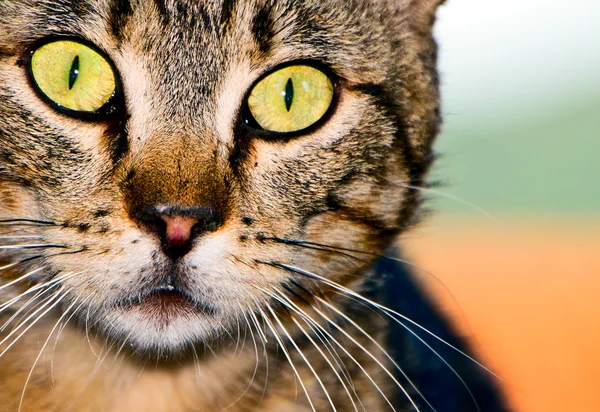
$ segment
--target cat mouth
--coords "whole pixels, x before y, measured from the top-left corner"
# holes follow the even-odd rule
[[[169,284],[152,289],[146,292],[120,302],[117,306],[122,310],[129,312],[137,312],[145,318],[160,321],[160,323],[167,323],[181,317],[188,317],[199,314],[210,315],[215,315],[216,309],[209,305],[196,299],[186,292],[181,289]]]

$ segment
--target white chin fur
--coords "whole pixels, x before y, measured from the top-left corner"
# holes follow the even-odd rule
[[[138,310],[133,309],[126,312],[116,309],[105,318],[107,327],[106,334],[120,341],[124,344],[132,346],[136,351],[167,352],[174,353],[191,348],[193,344],[210,341],[218,338],[221,334],[225,333],[220,320],[214,319],[209,319],[209,315],[205,315],[201,313],[174,316],[167,319],[148,315]]]

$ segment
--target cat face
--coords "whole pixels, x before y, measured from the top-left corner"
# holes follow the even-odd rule
[[[435,2],[383,1],[184,1],[10,1],[0,4],[0,235],[8,236],[2,261],[15,265],[2,274],[7,280],[25,275],[49,305],[72,310],[81,324],[92,325],[98,332],[143,351],[177,351],[187,345],[219,338],[251,313],[264,311],[275,292],[296,287],[326,289],[310,273],[347,286],[399,232],[411,224],[419,198],[408,186],[419,186],[431,160],[431,144],[439,125],[435,55],[430,30]],[[47,61],[33,58],[46,45],[70,41],[96,52],[114,75],[114,91],[100,110],[67,110],[41,89],[40,79],[53,69],[53,51]],[[288,88],[285,70],[297,70],[317,83],[323,107],[307,96],[304,109],[312,117],[284,131],[259,118],[251,100],[263,80],[278,74]],[[27,290],[23,281],[1,291],[0,304]],[[287,88],[278,109],[297,110]],[[360,259],[349,259],[340,249],[361,250]],[[70,76],[85,76],[78,64],[69,64]],[[295,98],[300,99],[303,82],[295,80]],[[287,114],[270,119],[277,124]]]

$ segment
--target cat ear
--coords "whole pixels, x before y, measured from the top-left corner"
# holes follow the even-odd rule
[[[403,0],[404,6],[407,10],[410,16],[409,18],[412,26],[419,31],[429,31],[433,25],[435,18],[435,13],[438,7],[447,0]]]

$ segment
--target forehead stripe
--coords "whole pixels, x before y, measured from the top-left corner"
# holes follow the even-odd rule
[[[266,3],[259,8],[257,13],[254,18],[251,30],[257,45],[261,52],[266,53],[271,49],[271,42],[275,34],[274,23],[272,15],[272,6],[270,3]]]
[[[237,0],[224,0],[222,5],[220,23],[225,28],[227,28],[231,21],[232,16],[237,5]]]
[[[133,12],[131,4],[129,0],[113,0],[111,9],[111,14],[109,22],[110,28],[112,33],[116,39],[120,42],[122,41],[124,34],[124,29],[129,19]]]

